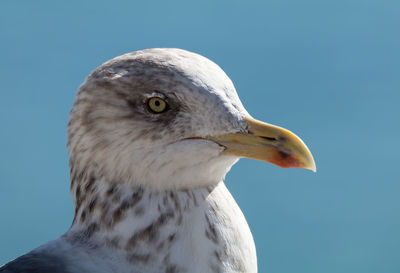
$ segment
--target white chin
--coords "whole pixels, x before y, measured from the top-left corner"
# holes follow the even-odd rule
[[[161,147],[147,154],[144,159],[140,164],[142,168],[135,168],[135,180],[140,181],[143,186],[147,186],[157,190],[180,189],[186,189],[204,187],[215,184],[223,180],[227,172],[229,171],[233,164],[237,162],[238,158],[233,156],[221,155],[224,148],[216,143],[205,139],[186,139],[181,141]]]

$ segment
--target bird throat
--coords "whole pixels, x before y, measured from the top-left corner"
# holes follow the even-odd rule
[[[152,191],[140,186],[131,186],[123,183],[109,182],[102,179],[97,179],[93,176],[89,176],[77,183],[73,181],[71,185],[71,190],[74,196],[75,206],[75,214],[71,229],[75,230],[78,229],[87,228],[85,233],[86,237],[90,237],[96,233],[102,231],[106,231],[111,234],[114,231],[124,231],[129,232],[129,229],[137,229],[142,227],[151,232],[153,228],[161,227],[172,222],[178,226],[182,224],[184,213],[204,205],[208,195],[212,192],[215,186],[210,186],[202,189],[188,190]],[[146,222],[151,222],[147,226]]]
[[[142,264],[145,271],[148,263],[165,268],[179,268],[188,270],[197,262],[199,268],[204,268],[204,263],[214,268],[219,268],[233,263],[238,270],[244,266],[243,259],[247,255],[236,251],[237,246],[246,251],[252,252],[254,247],[251,234],[240,210],[222,182],[216,185],[203,188],[187,190],[175,190],[155,192],[138,186],[134,187],[121,183],[114,183],[89,176],[79,182],[72,182],[72,190],[75,201],[75,215],[71,228],[63,237],[72,245],[83,246],[91,245],[91,252],[103,249],[113,249],[113,255],[117,255],[118,259],[133,265]],[[182,261],[182,251],[187,255],[187,265],[178,265],[177,261]],[[248,233],[242,234],[239,227],[244,224]],[[240,244],[248,244],[250,240],[249,251]]]

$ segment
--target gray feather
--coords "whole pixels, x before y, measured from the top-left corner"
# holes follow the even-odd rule
[[[45,254],[41,253],[33,253],[31,252],[16,259],[8,263],[0,268],[0,273],[70,273],[66,269],[63,261],[58,257]]]

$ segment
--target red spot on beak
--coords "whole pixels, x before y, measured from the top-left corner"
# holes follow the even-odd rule
[[[280,167],[285,168],[300,168],[302,167],[296,156],[294,155],[278,149],[273,149],[272,154],[273,154],[272,158],[270,162]]]

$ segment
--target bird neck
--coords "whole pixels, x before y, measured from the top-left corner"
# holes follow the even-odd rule
[[[156,192],[140,187],[132,187],[125,184],[87,180],[88,182],[72,186],[75,193],[76,209],[73,223],[69,231],[62,237],[77,251],[84,253],[96,252],[96,256],[104,257],[104,262],[112,264],[118,262],[118,268],[124,266],[127,270],[122,272],[131,272],[131,267],[141,265],[141,272],[160,272],[155,268],[177,269],[178,264],[181,271],[200,272],[253,272],[246,270],[248,262],[251,267],[256,266],[254,243],[249,229],[242,213],[222,181],[216,185],[202,188],[186,190],[175,190]],[[205,269],[205,265],[210,266]]]
[[[98,181],[89,177],[85,182],[79,185],[74,185],[72,190],[74,194],[75,204],[75,216],[68,235],[74,240],[87,242],[89,240],[108,244],[114,247],[129,249],[135,246],[138,237],[148,238],[144,240],[152,240],[163,236],[173,240],[174,234],[182,224],[185,215],[192,215],[201,214],[204,218],[204,211],[208,210],[210,205],[207,199],[217,185],[210,186],[203,188],[187,190],[173,190],[156,192],[137,186],[133,187],[125,184],[117,183],[110,183],[102,180]]]

